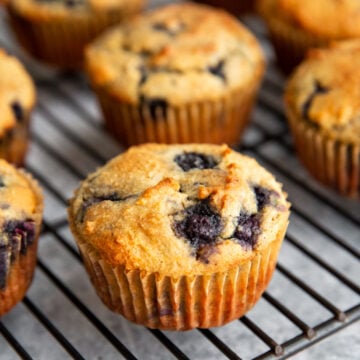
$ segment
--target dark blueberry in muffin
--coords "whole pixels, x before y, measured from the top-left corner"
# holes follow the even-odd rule
[[[39,2],[50,3],[64,3],[66,6],[71,7],[84,3],[84,0],[35,0]]]
[[[0,176],[0,188],[4,188],[5,186],[4,180],[3,177]]]
[[[141,95],[140,100],[141,107],[145,106],[149,108],[150,112],[150,115],[153,120],[156,120],[159,116],[165,118],[167,113],[168,104],[166,100],[161,98],[157,98],[147,99],[143,96],[142,97]]]
[[[174,159],[175,162],[181,167],[183,171],[187,172],[193,169],[210,169],[215,168],[218,164],[217,162],[212,156],[194,152],[187,152],[189,153],[185,153],[177,155]]]
[[[15,101],[11,103],[11,107],[14,114],[18,122],[22,122],[24,119],[24,112],[22,107],[19,102]]]
[[[199,248],[196,254],[196,259],[206,264],[209,264],[210,262],[210,257],[215,254],[219,252],[217,247],[212,245],[206,245]]]
[[[167,108],[168,104],[166,100],[164,99],[159,99],[153,99],[148,102],[149,107],[150,109],[150,113],[152,118],[155,119],[157,118],[157,114],[161,114],[161,116],[166,117]]]
[[[65,5],[68,7],[72,7],[82,5],[88,0],[65,0]]]
[[[226,80],[226,76],[224,70],[225,61],[221,60],[216,65],[208,67],[208,71],[212,74],[220,78],[225,82]]]
[[[9,236],[10,243],[13,248],[20,246],[20,250],[21,254],[25,254],[28,246],[34,241],[35,235],[35,222],[29,219],[24,221],[14,220],[6,221],[3,227],[3,231]]]
[[[245,213],[240,213],[238,221],[238,225],[234,234],[234,236],[242,246],[246,249],[250,250],[254,248],[257,242],[258,237],[261,232],[260,223],[261,218],[259,214],[254,214],[250,215]]]
[[[75,0],[66,0],[65,2],[66,6],[71,7],[75,6],[76,4],[77,6],[77,1]]]
[[[184,219],[175,223],[174,228],[176,234],[187,239],[195,250],[198,259],[198,250],[205,246],[211,245],[215,244],[222,229],[221,216],[213,210],[208,201],[209,200],[203,200],[185,210],[185,215]]]
[[[5,288],[6,284],[6,281],[9,268],[9,259],[7,246],[3,245],[0,245],[0,290]]]
[[[100,202],[107,201],[121,201],[122,199],[120,196],[115,193],[104,196],[103,196],[94,197],[84,200],[83,206],[85,209],[91,206]]]
[[[7,130],[3,139],[1,139],[1,142],[6,142],[12,139],[14,135],[14,128],[9,129]]]
[[[330,91],[330,89],[320,84],[320,82],[316,80],[314,84],[314,89],[313,91],[303,105],[302,112],[302,117],[306,120],[311,121],[309,114],[312,104],[316,96],[323,94],[325,94]]]
[[[169,28],[163,23],[157,22],[159,23],[154,23],[152,26],[153,29],[157,31],[164,32],[168,33],[169,32]]]
[[[258,210],[259,212],[266,206],[271,204],[271,198],[272,196],[276,197],[280,197],[278,193],[272,190],[267,189],[260,186],[255,186],[254,188],[254,192],[255,192]]]
[[[139,86],[143,85],[147,80],[149,75],[148,69],[144,66],[140,66],[139,68],[140,74]]]

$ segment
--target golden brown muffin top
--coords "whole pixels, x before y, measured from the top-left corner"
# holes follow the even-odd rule
[[[335,40],[356,37],[360,36],[360,2],[356,0],[264,0],[259,0],[260,12],[266,16],[273,16],[278,19],[281,19],[297,28],[303,29],[317,36]]]
[[[6,231],[6,226],[12,223],[33,222],[35,217],[37,217],[42,208],[42,195],[41,195],[37,185],[29,176],[22,171],[15,168],[4,160],[0,160],[0,221],[3,231]],[[4,240],[2,236],[0,243]]]
[[[143,7],[146,0],[66,0],[8,0],[8,3],[14,11],[28,18],[32,18],[38,20],[50,20],[81,16],[90,16],[95,13],[123,10],[125,14],[131,14],[138,11]]]
[[[348,142],[360,144],[360,40],[351,40],[333,44],[327,49],[315,49],[310,51],[306,59],[295,71],[289,81],[285,96],[286,102],[290,110],[295,112],[298,117],[319,128],[333,138]]]
[[[88,47],[86,54],[86,66],[93,84],[123,101],[133,104],[155,101],[165,101],[175,106],[193,102],[219,99],[232,90],[248,87],[262,75],[264,64],[264,59],[256,38],[232,16],[221,10],[202,5],[184,3],[167,6],[137,17],[105,34]]]
[[[69,209],[70,225],[78,240],[88,244],[111,264],[118,265],[122,264],[128,269],[138,269],[173,276],[210,273],[225,271],[250,259],[265,246],[269,245],[286,227],[289,214],[286,196],[272,175],[250,158],[235,152],[226,146],[206,145],[165,145],[147,144],[131,148],[88,177],[77,191]]]
[[[4,50],[0,49],[0,110],[1,114],[0,121],[0,136],[4,135],[9,130],[15,126],[17,121],[22,121],[26,113],[34,106],[35,100],[35,88],[32,80],[21,63],[14,57],[7,54]]]

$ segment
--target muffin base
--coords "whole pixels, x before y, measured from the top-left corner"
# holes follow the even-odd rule
[[[296,149],[301,161],[314,178],[323,184],[335,190],[341,194],[353,198],[360,198],[360,145],[346,143],[330,138],[303,120],[298,118],[290,109],[287,109],[288,117],[295,142]]]
[[[261,250],[255,252],[254,257],[245,263],[234,267],[226,272],[203,275],[183,276],[179,278],[138,270],[126,270],[124,266],[112,266],[103,259],[99,255],[89,244],[77,237],[78,245],[87,271],[98,295],[107,307],[113,311],[121,314],[130,321],[152,328],[167,330],[189,330],[197,327],[206,328],[222,325],[240,317],[253,307],[263,293],[271,279],[276,263],[279,250],[287,227],[287,222],[274,240]]]
[[[104,30],[110,26],[118,23],[124,19],[124,12],[112,11],[108,13],[99,15],[95,18],[79,17],[76,21],[63,19],[56,20],[50,19],[38,21],[25,18],[20,15],[11,7],[9,7],[9,13],[10,23],[16,35],[19,42],[28,53],[39,60],[55,66],[67,69],[76,69],[81,67],[83,62],[83,54],[85,46]]]
[[[4,288],[0,289],[0,317],[12,309],[18,302],[22,300],[30,285],[33,278],[35,268],[37,259],[37,249],[41,227],[43,204],[43,198],[39,187],[36,181],[28,174],[19,169],[29,181],[38,201],[38,205],[33,216],[36,231],[34,240],[32,244],[28,246],[25,254],[21,254],[19,249],[12,260]]]
[[[218,144],[225,143],[230,144],[237,143],[247,124],[256,96],[260,80],[259,78],[243,89],[233,91],[227,96],[217,101],[207,101],[189,104],[179,107],[168,105],[165,112],[158,108],[156,112],[147,105],[139,106],[122,102],[101,88],[93,86],[98,98],[104,116],[106,128],[114,137],[127,146],[150,142],[174,144],[189,143],[211,143]]]
[[[38,239],[28,247],[25,255],[18,255],[18,257],[10,266],[10,273],[7,279],[5,288],[0,290],[0,316],[2,316],[13,308],[17,303],[23,299],[32,281],[36,262]]]

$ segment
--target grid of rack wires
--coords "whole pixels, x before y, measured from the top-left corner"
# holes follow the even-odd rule
[[[291,224],[284,243],[272,283],[256,307],[245,316],[221,328],[180,333],[167,332],[142,328],[129,323],[121,317],[111,313],[100,303],[87,278],[74,242],[68,228],[66,217],[67,201],[78,184],[87,174],[123,150],[103,129],[96,102],[83,76],[78,74],[55,74],[32,62],[17,48],[11,34],[6,29],[4,14],[0,13],[0,45],[23,60],[34,77],[38,91],[38,105],[33,117],[32,143],[25,167],[41,182],[46,198],[46,208],[43,231],[39,249],[37,271],[31,288],[24,300],[0,321],[0,358],[9,359],[20,357],[27,359],[99,358],[154,359],[223,359],[251,359],[286,358],[309,347],[360,319],[360,218],[359,203],[343,199],[323,188],[309,177],[296,159],[284,116],[281,99],[285,80],[276,69],[271,48],[261,23],[254,17],[245,20],[261,41],[269,61],[268,69],[250,125],[241,144],[236,149],[255,157],[283,183],[292,204]]]

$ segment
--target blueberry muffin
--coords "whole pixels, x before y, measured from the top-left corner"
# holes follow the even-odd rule
[[[264,61],[262,53],[255,37],[233,17],[223,11],[202,5],[184,3],[164,7],[138,17],[127,23],[112,30],[94,42],[86,51],[86,68],[93,87],[97,94],[104,114],[106,125],[110,132],[122,142],[127,145],[149,142],[168,143],[187,143],[191,142],[232,143],[239,141],[240,134],[245,126],[264,70]]]
[[[320,181],[345,195],[360,198],[360,87],[360,40],[348,40],[348,41],[332,44],[328,49],[314,49],[309,52],[307,57],[304,61],[296,70],[289,81],[285,96],[288,117],[293,132],[298,153],[302,161],[312,175]]]
[[[253,160],[232,150],[225,145],[165,145],[147,144],[131,148],[88,177],[82,184],[71,201],[69,211],[70,227],[76,239],[87,270],[99,296],[110,309],[121,314],[131,321],[153,328],[172,330],[185,330],[197,327],[205,328],[222,325],[241,316],[254,306],[270,281],[288,222],[289,205],[279,183],[275,181],[274,177]]]
[[[103,31],[107,28],[124,20],[140,11],[146,0],[18,0],[7,0],[11,23],[19,41],[28,52],[36,58],[49,64],[68,69],[79,68],[82,64],[84,47]]]
[[[5,161],[0,159],[0,270],[0,317],[7,312],[23,298],[31,282],[35,268],[36,260],[37,244],[41,226],[43,203],[41,192],[36,182],[27,174],[21,170],[17,170]]]
[[[30,114],[35,103],[36,98],[34,85],[32,80],[21,63],[14,57],[7,54],[0,48],[0,143],[0,157],[16,165],[23,164],[27,148],[29,136],[29,128]]]
[[[356,38],[360,37],[360,2],[352,0],[304,0],[300,1],[296,0],[258,0],[259,11],[264,18],[269,28],[270,34],[272,38],[277,56],[278,63],[285,72],[290,72],[304,57],[308,49],[314,47],[322,47],[332,41]]]
[[[221,7],[235,14],[236,15],[241,15],[247,13],[248,13],[254,10],[254,6],[255,0],[195,0],[196,2],[203,3],[207,4],[212,6]]]

